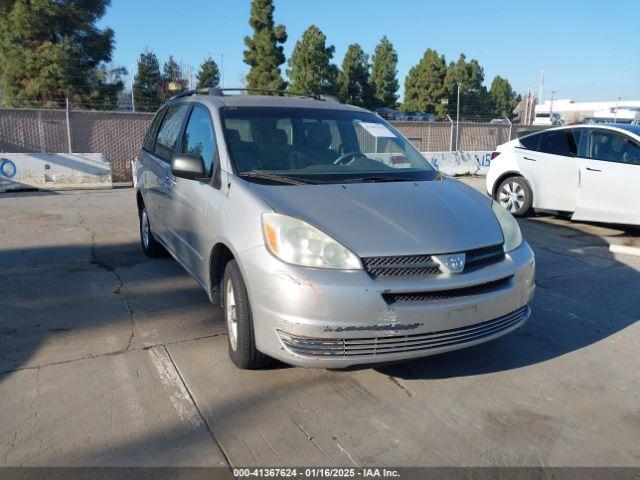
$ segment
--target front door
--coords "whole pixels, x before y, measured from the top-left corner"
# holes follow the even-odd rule
[[[202,156],[205,166],[206,178],[191,180],[176,177],[169,216],[169,225],[176,238],[175,253],[185,266],[202,284],[206,284],[208,265],[210,238],[215,227],[215,222],[205,226],[205,219],[210,208],[217,210],[224,198],[220,190],[220,165],[215,132],[211,115],[205,106],[194,103],[178,149],[180,153],[198,154]]]
[[[580,173],[579,203],[572,219],[613,223],[640,224],[640,146],[627,135],[608,129],[593,128],[585,131],[584,137],[580,143],[578,162]]]

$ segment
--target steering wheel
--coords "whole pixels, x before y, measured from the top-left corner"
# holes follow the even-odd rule
[[[338,157],[333,163],[335,165],[343,164],[345,165],[349,164],[355,160],[357,158],[367,158],[367,156],[361,152],[359,151],[353,151],[344,154]],[[346,159],[349,159],[347,158],[351,158],[351,160],[347,162]]]

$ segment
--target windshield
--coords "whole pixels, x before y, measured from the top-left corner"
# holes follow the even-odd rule
[[[427,180],[436,179],[436,171],[416,149],[391,126],[375,115],[365,112],[324,109],[261,107],[225,107],[223,113],[227,145],[237,174],[249,180],[270,183],[328,183]]]

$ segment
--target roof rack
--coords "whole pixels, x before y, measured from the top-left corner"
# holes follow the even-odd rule
[[[285,90],[268,89],[248,88],[223,88],[215,87],[211,88],[188,90],[171,97],[171,100],[193,95],[225,96],[225,92],[242,92],[251,93],[274,94],[281,96],[289,95],[299,97],[304,97],[327,102],[338,103],[339,101],[335,96],[303,92],[296,92]]]

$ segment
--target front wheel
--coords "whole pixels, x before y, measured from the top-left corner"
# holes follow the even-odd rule
[[[230,260],[226,266],[223,281],[223,309],[228,332],[228,346],[230,359],[239,369],[253,369],[262,367],[268,364],[270,359],[256,349],[252,315],[246,288],[241,272],[235,260]]]
[[[502,182],[497,190],[496,199],[504,208],[515,216],[521,217],[526,215],[531,211],[533,200],[533,196],[532,191],[527,181],[522,177],[509,177]]]

